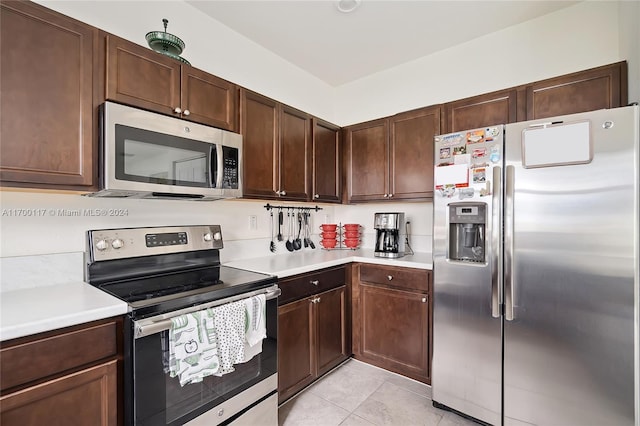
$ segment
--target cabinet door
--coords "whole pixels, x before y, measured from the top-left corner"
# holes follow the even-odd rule
[[[165,114],[171,114],[179,116],[173,109],[180,107],[180,81],[181,63],[136,44],[111,35],[107,39],[106,95],[107,99]]]
[[[361,283],[359,287],[360,305],[360,353],[358,358],[373,364],[424,382],[429,380],[428,362],[429,358],[429,306],[427,294],[410,292],[382,287]]]
[[[316,118],[312,119],[313,127],[313,150],[312,189],[313,199],[316,201],[337,203],[341,203],[341,174],[340,131],[339,127]]]
[[[264,198],[275,198],[278,187],[277,172],[279,165],[277,150],[278,136],[278,102],[246,90],[241,90],[241,132],[243,136],[243,174],[244,178],[243,191],[245,197]]]
[[[440,128],[441,106],[436,106],[394,115],[390,120],[390,150],[391,168],[390,172],[391,182],[390,197],[397,199],[433,198],[434,136],[440,134]]]
[[[94,183],[94,169],[97,158],[94,140],[94,128],[97,124],[93,99],[93,75],[94,45],[97,41],[97,29],[48,10],[30,2],[1,2],[0,7],[0,88],[0,139],[2,143],[2,155],[0,159],[0,178],[4,185],[88,190]]]
[[[181,72],[181,100],[180,104],[183,110],[183,118],[200,123],[213,126],[231,131],[237,131],[237,86],[227,81],[187,65],[183,65]]]
[[[278,388],[279,402],[282,402],[312,382],[315,377],[316,351],[313,324],[313,305],[309,299],[304,299],[278,307]]]
[[[513,88],[477,96],[456,101],[445,104],[446,122],[446,130],[442,133],[448,133],[489,126],[494,125],[511,123],[525,118],[517,118],[517,89]]]
[[[596,68],[534,83],[526,87],[527,101],[527,119],[538,119],[562,115],[623,106],[627,104],[627,93],[626,76],[627,66],[626,61],[614,64]]]
[[[280,119],[280,132],[279,149],[280,153],[279,170],[279,190],[284,193],[280,197],[284,199],[305,201],[310,199],[310,174],[311,138],[310,117],[305,113],[282,104]]]
[[[348,127],[346,131],[346,157],[347,193],[349,202],[386,200],[389,192],[389,180],[388,119],[380,119]]]
[[[3,426],[42,425],[88,425],[115,426],[117,422],[117,360],[90,368],[19,391],[4,395],[0,399],[0,422]]]
[[[317,376],[322,375],[348,358],[347,339],[346,296],[345,285],[340,287],[317,295],[315,306],[316,312],[315,318],[316,322],[317,348]]]

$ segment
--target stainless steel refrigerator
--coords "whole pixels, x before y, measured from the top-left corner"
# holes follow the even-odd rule
[[[639,281],[639,189],[640,173],[639,106],[632,106],[466,131],[435,137],[433,261],[434,287],[433,403],[493,425],[640,425]]]

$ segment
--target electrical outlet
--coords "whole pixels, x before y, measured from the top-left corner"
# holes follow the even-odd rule
[[[252,230],[257,230],[257,215],[250,215],[249,218],[249,229]]]

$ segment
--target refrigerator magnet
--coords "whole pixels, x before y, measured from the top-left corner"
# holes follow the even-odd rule
[[[484,168],[476,168],[478,169],[473,169],[473,183],[485,183],[486,181],[486,169]]]
[[[467,153],[467,149],[466,145],[461,145],[463,146],[458,146],[453,148],[453,154],[454,156],[458,155],[462,155]]]
[[[445,148],[440,148],[440,159],[449,159],[451,156],[451,148],[449,147],[443,147]]]
[[[467,142],[467,144],[485,143],[485,135],[484,130],[474,130],[476,131],[467,132],[466,136]]]
[[[473,149],[472,154],[472,158],[476,159],[477,158],[484,158],[486,155],[486,149],[484,148],[476,148],[478,149]]]

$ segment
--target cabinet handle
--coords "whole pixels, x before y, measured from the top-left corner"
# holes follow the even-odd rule
[[[392,275],[388,275],[387,277],[390,282],[393,278],[393,276]]]
[[[188,116],[190,115],[190,111],[187,109],[186,108],[183,112],[183,115]]]
[[[427,301],[427,297],[422,297],[421,301],[422,303],[426,303]]]
[[[319,280],[313,280],[311,281],[310,282],[310,283],[316,286],[318,286],[319,282]]]
[[[176,107],[174,110],[174,111],[176,114],[180,114],[182,111],[183,110],[179,107]]]

